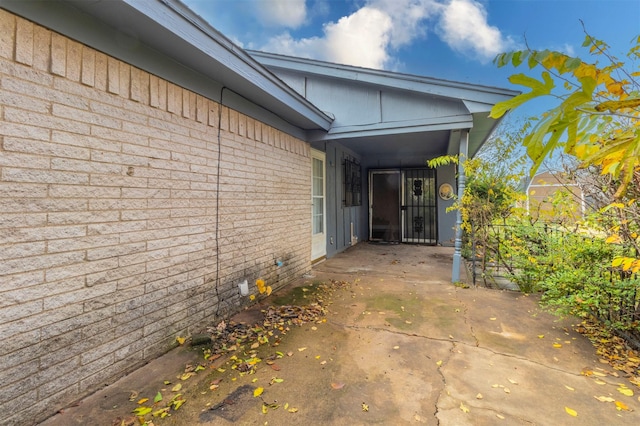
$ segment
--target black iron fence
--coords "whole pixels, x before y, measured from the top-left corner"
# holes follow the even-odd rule
[[[473,284],[496,288],[542,293],[542,301],[556,308],[564,308],[573,313],[583,309],[625,337],[627,341],[640,349],[640,278],[638,274],[611,267],[613,259],[617,256],[638,257],[638,252],[619,245],[607,244],[602,236],[593,236],[573,230],[568,230],[552,224],[522,224],[514,225],[505,223],[476,228],[466,236],[465,254],[472,274]]]

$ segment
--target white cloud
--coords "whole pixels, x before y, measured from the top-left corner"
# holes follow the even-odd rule
[[[389,59],[387,51],[390,41],[390,34],[393,23],[388,15],[377,9],[365,6],[349,16],[341,18],[338,22],[325,25],[326,53],[329,60],[344,64],[375,68],[382,68]]]
[[[441,19],[439,24],[440,36],[450,47],[459,52],[475,55],[477,59],[484,61],[492,60],[496,55],[508,49],[514,42],[509,38],[505,38],[497,27],[489,25],[487,19],[487,13],[482,4],[473,0],[453,0],[442,9]]]
[[[278,53],[318,59],[338,63],[374,68],[390,68],[398,63],[392,54],[400,48],[426,37],[430,31],[437,32],[440,38],[454,50],[484,62],[492,59],[497,54],[513,46],[513,41],[503,35],[497,27],[489,25],[487,13],[483,5],[476,0],[366,0],[366,4],[352,14],[342,17],[336,22],[329,22],[323,25],[323,34],[314,37],[295,39],[287,32],[274,36],[257,49]],[[285,0],[276,1],[272,0],[273,4],[292,6],[293,2]],[[324,0],[320,0],[315,5],[325,5]],[[280,10],[279,15],[286,13]]]
[[[270,39],[267,43],[259,49],[287,55],[312,58],[344,64],[373,68],[383,68],[389,58],[387,51],[389,45],[390,33],[393,24],[388,16],[375,8],[363,7],[354,13],[335,22],[326,23],[323,28],[324,37],[316,37],[295,39],[288,33],[284,33]]]
[[[307,13],[305,0],[260,0],[262,1],[247,2],[247,6],[251,8],[255,8],[254,11],[261,22],[266,26],[278,26],[290,28],[297,28],[305,22]]]
[[[427,32],[427,19],[433,17],[442,6],[434,0],[369,0],[369,5],[382,11],[390,17],[392,24],[390,44],[392,48],[397,48],[414,41],[418,38],[424,37]]]

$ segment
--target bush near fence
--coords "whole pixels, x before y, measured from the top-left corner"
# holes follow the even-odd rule
[[[522,291],[541,293],[541,304],[558,313],[597,318],[602,324],[621,335],[636,348],[640,350],[640,276],[611,267],[614,257],[622,255],[635,255],[623,246],[606,243],[604,238],[597,235],[591,235],[577,226],[570,230],[553,224],[529,223],[525,222],[505,223],[493,224],[482,232],[482,238],[475,238],[481,233],[472,232],[467,239],[467,253],[473,266],[475,285],[481,276],[488,283],[492,275],[500,274],[518,285]]]

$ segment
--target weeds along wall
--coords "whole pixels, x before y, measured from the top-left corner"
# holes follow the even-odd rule
[[[59,409],[173,347],[176,336],[184,336],[239,310],[249,299],[240,297],[237,282],[262,278],[275,288],[310,269],[310,145],[203,97],[0,9],[0,337],[0,406],[4,424],[31,424],[55,413]]]

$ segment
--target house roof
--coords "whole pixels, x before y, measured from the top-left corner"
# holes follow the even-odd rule
[[[452,132],[469,129],[469,154],[474,155],[500,121],[487,118],[494,103],[513,97],[517,92],[510,90],[284,56],[243,50],[177,0],[55,0],[0,0],[1,7],[108,54],[237,110],[315,144],[337,140],[362,155],[391,156],[402,150],[408,156],[433,156],[457,153],[460,141]]]
[[[247,100],[263,109],[262,114],[266,115],[270,113],[283,121],[300,129],[325,131],[329,129],[332,119],[269,72],[242,49],[177,0],[142,1],[138,0],[59,0],[55,1],[37,0],[0,0],[1,7],[161,77],[219,101],[221,88],[225,87],[237,95],[224,99],[237,104]]]
[[[474,155],[500,121],[487,117],[495,103],[512,98],[520,92],[512,90],[387,71],[337,64],[315,60],[255,51],[247,51],[257,60],[321,109],[336,118],[328,132],[313,132],[310,138],[312,142],[339,141],[362,154],[391,155],[399,149],[430,156],[458,153],[459,139],[451,137],[451,130],[469,129],[469,154]]]

